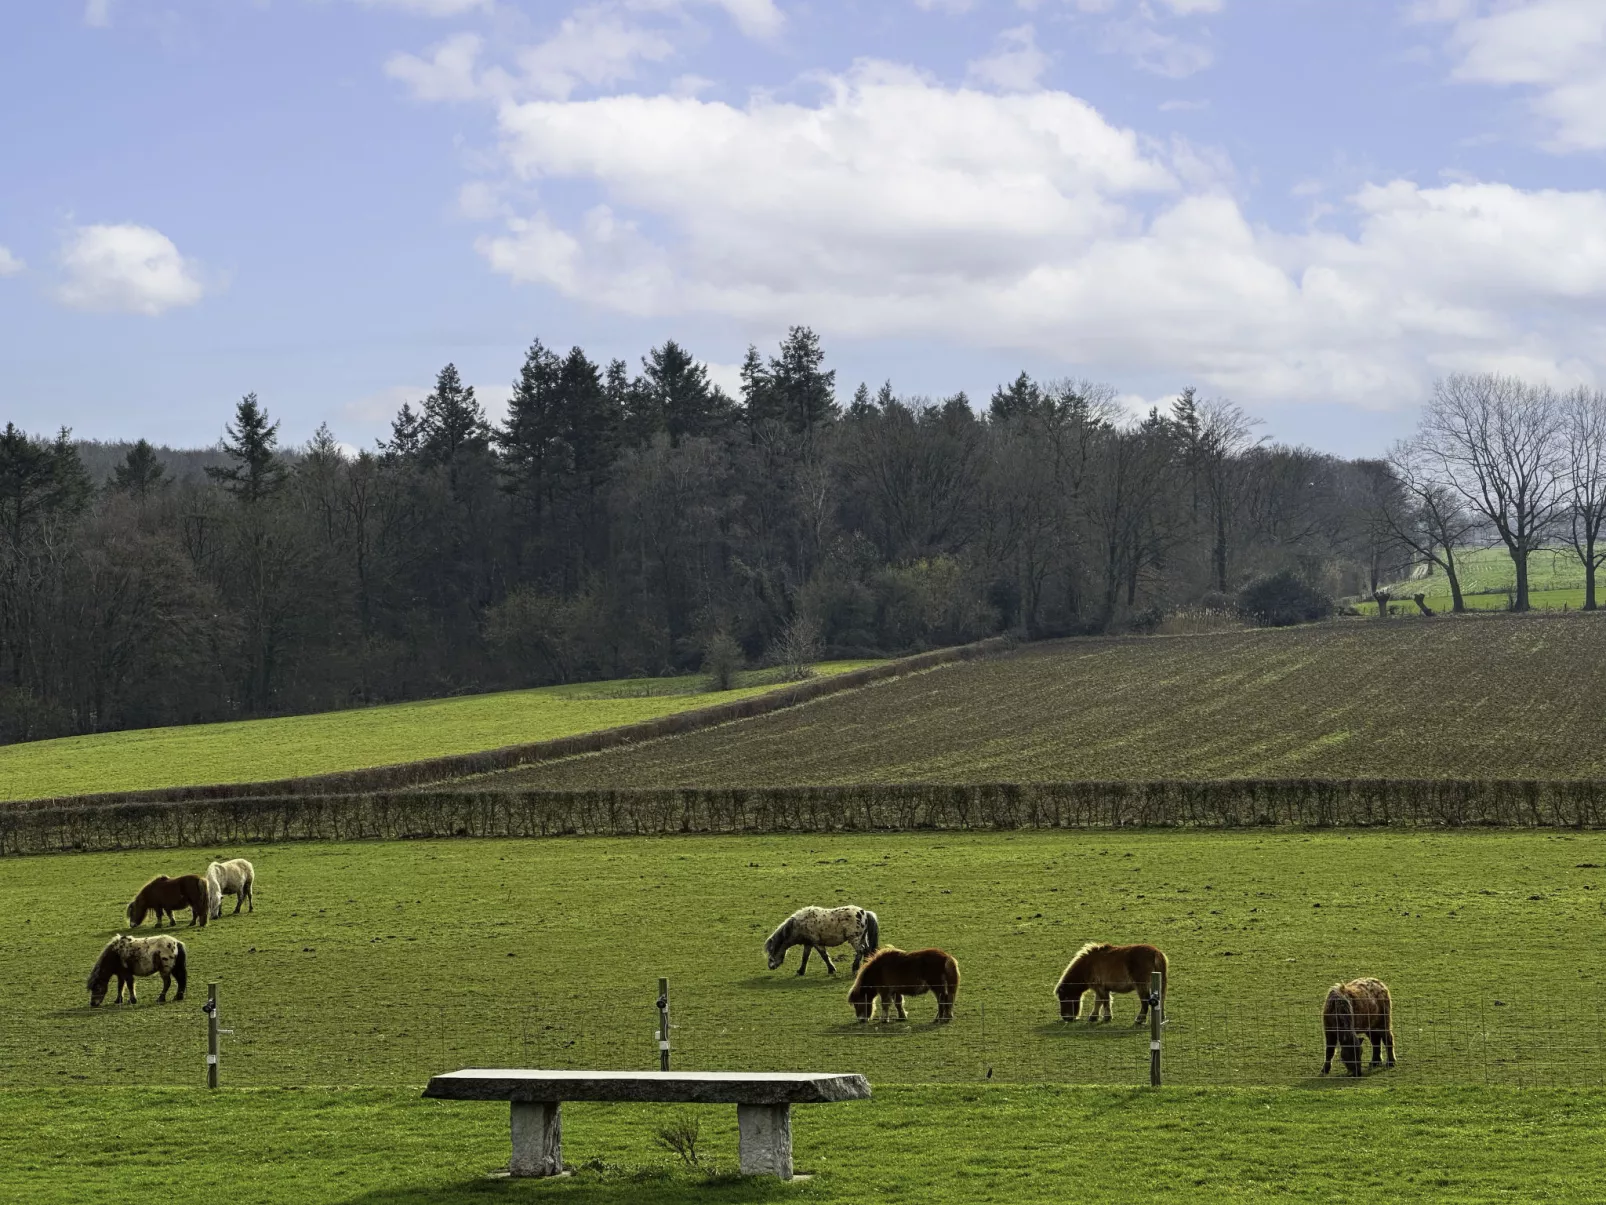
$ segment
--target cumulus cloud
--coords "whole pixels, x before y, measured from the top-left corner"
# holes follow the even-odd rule
[[[1459,81],[1529,89],[1528,107],[1543,129],[1542,146],[1559,153],[1606,149],[1606,5],[1599,0],[1530,0],[1493,4],[1477,0],[1438,0],[1415,10],[1419,19],[1451,24],[1451,47],[1459,59],[1452,76]]]
[[[502,151],[513,176],[588,186],[597,195],[578,217],[542,210],[513,216],[477,244],[493,270],[577,300],[650,317],[703,312],[780,325],[801,320],[838,335],[937,337],[1040,352],[1104,373],[1165,372],[1254,400],[1339,399],[1383,407],[1417,397],[1425,379],[1444,371],[1519,363],[1556,380],[1606,378],[1597,325],[1606,294],[1606,191],[1526,191],[1502,184],[1458,182],[1431,189],[1400,180],[1363,187],[1341,203],[1350,233],[1278,233],[1250,223],[1235,200],[1189,169],[1186,150],[1161,149],[1062,91],[1009,94],[945,86],[905,69],[865,62],[846,75],[827,79],[815,103],[756,98],[743,106],[676,96],[616,96],[579,102],[537,101],[501,106]]]
[[[155,316],[173,308],[195,304],[205,292],[195,264],[181,255],[171,240],[153,228],[131,224],[80,226],[71,231],[64,244],[61,256],[63,278],[56,292],[60,301],[73,308],[95,311],[115,311]]]
[[[494,0],[356,0],[362,7],[394,9],[431,17],[453,17],[477,10],[490,10]]]
[[[111,0],[87,0],[83,15],[83,23],[91,27],[102,28],[111,25]]]
[[[1206,31],[1191,23],[1179,28],[1175,20],[1220,12],[1223,0],[1070,0],[1075,8],[1085,16],[1101,18],[1097,43],[1102,52],[1126,57],[1141,69],[1170,78],[1183,78],[1208,68],[1215,58]]]
[[[0,245],[0,279],[21,273],[25,267],[24,262],[13,254],[7,247]]]
[[[1037,87],[1039,79],[1048,66],[1048,56],[1036,46],[1034,27],[1030,23],[1001,32],[992,53],[969,64],[966,77],[972,82],[990,86],[1006,91],[1029,91]]]

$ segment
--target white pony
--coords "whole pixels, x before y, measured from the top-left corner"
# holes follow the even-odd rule
[[[235,895],[238,899],[233,913],[238,914],[243,904],[250,903],[250,911],[254,912],[254,866],[242,857],[224,862],[214,862],[210,864],[206,873],[210,917],[217,918],[222,914],[222,896]]]
[[[805,951],[798,974],[804,974],[811,953],[817,951],[830,974],[836,973],[826,948],[851,943],[855,953],[852,971],[857,974],[863,960],[879,946],[878,920],[874,912],[852,905],[834,908],[806,907],[792,914],[765,941],[769,970],[776,970],[783,964],[786,952],[793,945],[804,945]]]

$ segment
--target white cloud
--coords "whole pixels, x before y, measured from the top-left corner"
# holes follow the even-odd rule
[[[195,264],[181,255],[171,240],[153,228],[131,224],[81,226],[72,230],[65,242],[61,257],[64,276],[57,290],[58,299],[72,308],[96,311],[116,311],[155,316],[173,308],[195,304],[205,292]]]
[[[417,99],[427,101],[461,101],[479,98],[486,92],[475,72],[483,41],[477,34],[460,32],[434,47],[428,60],[404,52],[393,55],[385,64],[386,74],[408,85]]]
[[[1341,206],[1356,233],[1280,233],[1251,225],[1235,202],[1190,164],[1186,148],[1166,152],[1061,91],[1006,95],[940,85],[909,70],[863,62],[846,76],[827,79],[815,104],[756,98],[743,107],[689,97],[617,96],[580,102],[539,101],[501,107],[502,151],[515,177],[587,184],[599,196],[577,220],[544,210],[513,218],[477,244],[494,271],[588,303],[651,317],[704,312],[779,326],[800,321],[837,335],[934,337],[1045,353],[1101,375],[1164,372],[1253,400],[1339,399],[1381,407],[1417,397],[1424,380],[1444,370],[1519,362],[1556,379],[1606,379],[1599,315],[1606,300],[1606,191],[1525,191],[1501,184],[1455,183],[1429,189],[1401,180],[1358,188]]]
[[[992,54],[969,63],[966,79],[1004,91],[1031,91],[1037,87],[1039,79],[1048,66],[1048,56],[1036,46],[1034,28],[1030,23],[1002,31]]]
[[[705,0],[725,10],[738,27],[746,36],[762,40],[772,39],[780,34],[785,24],[785,16],[773,0]]]
[[[1465,0],[1442,0],[1416,9],[1418,19],[1451,23],[1451,47],[1460,58],[1452,76],[1459,81],[1531,89],[1528,106],[1543,128],[1542,146],[1559,153],[1606,149],[1606,4],[1599,0],[1519,0],[1494,4]]]
[[[83,16],[83,23],[91,27],[100,28],[108,27],[111,22],[111,0],[87,0]]]
[[[0,244],[0,279],[21,273],[25,268],[26,264],[6,247]]]
[[[1170,78],[1183,78],[1208,68],[1215,58],[1204,31],[1190,24],[1186,33],[1174,32],[1174,20],[1212,14],[1222,10],[1222,0],[1070,0],[1072,6],[1086,16],[1103,18],[1098,37],[1100,51],[1125,57],[1144,70]]]

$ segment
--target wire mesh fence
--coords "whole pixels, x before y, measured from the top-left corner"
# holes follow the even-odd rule
[[[781,993],[757,1007],[727,994],[677,990],[671,985],[671,1067],[689,1070],[855,1071],[887,1083],[973,1082],[1148,1083],[1149,1027],[1134,1027],[1132,997],[1117,997],[1114,1022],[1059,1021],[1052,999],[1029,1011],[1007,993],[962,989],[952,1024],[936,1026],[930,996],[908,1000],[908,1022],[858,1024],[843,998],[834,1019],[799,1009]],[[629,987],[562,997],[529,996],[519,1002],[465,997],[441,1003],[373,999],[290,1016],[252,1009],[251,1001],[222,997],[222,1083],[226,1086],[421,1085],[430,1074],[469,1065],[590,1069],[650,1069],[659,1066],[655,980]],[[1606,997],[1584,992],[1529,999],[1501,996],[1397,1000],[1393,1026],[1398,1065],[1389,1075],[1405,1082],[1526,1086],[1606,1086]],[[183,1004],[154,1005],[154,991],[136,1008],[105,1008],[69,1039],[41,1047],[13,1011],[0,1016],[0,1088],[57,1084],[204,1084],[207,1023],[200,1007],[206,989],[192,993]],[[1265,1002],[1172,1000],[1163,1030],[1162,1068],[1167,1084],[1206,1086],[1275,1086],[1311,1082],[1321,1066],[1325,1045],[1319,998]]]

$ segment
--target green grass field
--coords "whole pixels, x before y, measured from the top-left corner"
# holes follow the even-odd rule
[[[106,733],[0,747],[0,801],[202,784],[262,781],[378,766],[545,740],[634,723],[776,688],[773,672],[748,671],[731,692],[707,692],[702,677],[621,680],[450,698],[292,717]],[[871,663],[847,660],[817,666],[820,674],[840,673]]]
[[[458,1205],[555,1200],[574,1205],[689,1205],[693,1202],[1001,1202],[1052,1205],[1069,1200],[1182,1203],[1253,1202],[1596,1202],[1606,1170],[1599,1134],[1606,1125],[1606,1092],[1483,1088],[1414,1088],[1371,1090],[1100,1089],[1037,1085],[878,1087],[872,1101],[794,1110],[795,1159],[813,1182],[745,1181],[729,1174],[735,1153],[734,1109],[699,1110],[712,1167],[689,1173],[651,1140],[672,1109],[565,1105],[565,1153],[579,1170],[560,1182],[490,1182],[484,1174],[507,1160],[506,1106],[428,1103],[405,1091],[0,1090],[0,1196],[37,1204],[247,1201],[257,1205]]]
[[[1515,568],[1505,547],[1462,550],[1456,554],[1456,565],[1466,607],[1473,610],[1505,610],[1509,604],[1508,591],[1515,590]],[[1569,548],[1535,552],[1529,559],[1530,603],[1535,610],[1579,610],[1585,602],[1583,567]],[[1419,575],[1384,587],[1396,598],[1404,601],[1395,605],[1414,609],[1410,596],[1420,591],[1431,609],[1448,611],[1452,597],[1447,577],[1436,566],[1433,575]],[[1358,610],[1375,615],[1375,604],[1365,600],[1356,604]],[[1597,589],[1606,595],[1606,580],[1597,575]]]
[[[1277,630],[1245,630],[1193,636],[1071,640],[1024,647],[1007,656],[950,666],[703,731],[529,767],[484,779],[487,784],[565,788],[1224,778],[1242,777],[1581,778],[1606,776],[1606,616],[1468,617],[1420,622],[1347,621]]]
[[[563,1197],[577,1201],[771,1200],[795,1191],[816,1200],[1060,1201],[1083,1160],[1097,1163],[1086,1192],[1105,1199],[1342,1201],[1358,1190],[1387,1201],[1596,1200],[1606,1161],[1591,1138],[1606,1121],[1606,1039],[1600,1026],[1606,951],[1597,940],[1606,892],[1606,833],[1134,833],[410,842],[249,848],[260,877],[258,910],[190,930],[191,998],[159,1006],[150,980],[137,1007],[88,1009],[83,979],[132,890],[150,874],[204,865],[204,854],[173,851],[29,858],[4,864],[0,900],[16,939],[0,945],[0,979],[13,987],[0,1019],[0,1200],[148,1200],[170,1176],[181,1200],[211,1200],[246,1182],[252,1201],[417,1202]],[[791,1189],[671,1172],[651,1133],[673,1110],[594,1106],[566,1110],[566,1156],[593,1168],[560,1185],[494,1185],[477,1177],[506,1158],[505,1108],[417,1100],[428,1074],[462,1065],[652,1066],[655,977],[670,976],[677,1067],[863,1070],[877,1089],[872,1102],[797,1110],[798,1163],[821,1178]],[[803,903],[847,900],[877,908],[888,943],[950,948],[965,975],[954,1025],[935,1028],[929,999],[911,1001],[911,1025],[854,1025],[843,975],[767,973],[759,944],[780,917]],[[1071,951],[1090,939],[1155,940],[1173,961],[1165,1090],[1146,1092],[1147,1034],[1129,1029],[1133,1001],[1117,997],[1115,1026],[1061,1026],[1049,989]],[[1320,998],[1331,980],[1376,973],[1394,988],[1399,1067],[1358,1082],[1318,1079]],[[225,1027],[222,1094],[201,1091],[206,981],[219,981]],[[730,1169],[733,1118],[706,1109],[712,1155]]]

